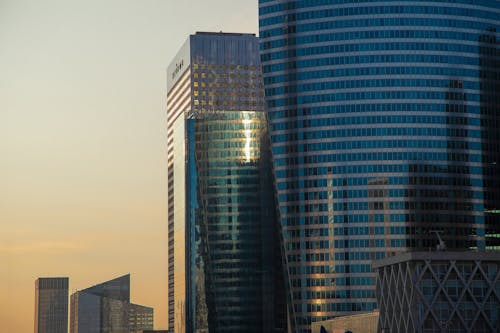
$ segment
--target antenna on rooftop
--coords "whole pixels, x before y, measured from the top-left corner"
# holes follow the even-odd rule
[[[444,232],[443,231],[437,230],[431,230],[430,232],[435,234],[437,237],[439,241],[439,243],[436,247],[436,250],[439,251],[445,251],[446,249],[446,245],[442,238],[441,238],[440,234]]]

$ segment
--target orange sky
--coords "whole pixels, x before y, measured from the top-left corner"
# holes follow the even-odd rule
[[[0,333],[33,332],[34,280],[42,276],[70,276],[70,292],[131,272],[133,302],[155,307],[155,327],[167,327],[167,251],[166,215],[165,118],[166,67],[189,34],[198,31],[257,32],[257,0],[11,0],[0,0],[0,278]]]

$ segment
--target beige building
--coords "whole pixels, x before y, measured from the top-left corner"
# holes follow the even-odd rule
[[[368,313],[356,314],[358,315],[343,316],[328,320],[315,322],[311,324],[312,333],[333,333],[344,333],[349,331],[353,333],[377,333],[377,328],[379,316],[378,310]]]

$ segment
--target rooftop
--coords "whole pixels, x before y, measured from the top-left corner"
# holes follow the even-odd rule
[[[253,33],[237,33],[221,32],[223,31],[217,32],[212,32],[198,31],[197,30],[196,35],[220,35],[239,36],[255,36],[255,34]]]
[[[500,261],[500,251],[478,251],[471,250],[467,251],[428,251],[408,252],[378,260],[373,262],[373,267],[376,268],[408,261],[422,261],[426,260],[443,261],[448,261],[452,260],[461,261],[475,261],[479,260],[486,261]]]

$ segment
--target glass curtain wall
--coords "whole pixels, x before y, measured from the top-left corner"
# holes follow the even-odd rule
[[[375,279],[370,262],[403,251],[434,248],[438,243],[434,230],[440,233],[450,249],[484,248],[498,240],[498,163],[499,79],[500,2],[485,0],[387,1],[361,0],[259,0],[260,46],[275,179],[286,264],[290,320],[293,332],[309,333],[311,322],[362,311],[369,311],[377,307],[374,293]]]

